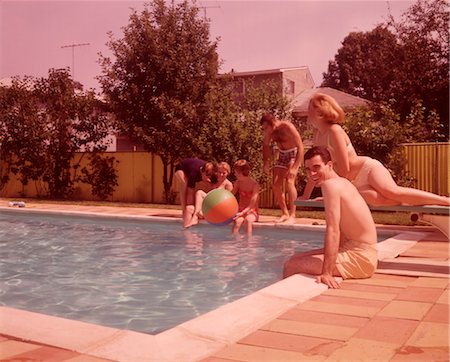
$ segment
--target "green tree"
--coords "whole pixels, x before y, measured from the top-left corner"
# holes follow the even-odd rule
[[[408,177],[404,172],[404,159],[399,144],[407,140],[403,134],[402,128],[399,124],[400,115],[396,113],[391,104],[385,103],[373,103],[367,107],[360,107],[346,114],[346,120],[343,127],[348,134],[357,153],[360,155],[368,156],[378,160],[386,166],[391,173],[393,177],[398,183],[406,186],[410,186]]]
[[[291,119],[291,103],[283,96],[279,87],[275,82],[265,81],[257,84],[252,80],[247,80],[245,87],[245,97],[238,97],[234,91],[232,78],[223,77],[219,86],[215,87],[210,93],[205,107],[203,116],[205,120],[198,131],[196,141],[198,149],[198,154],[204,155],[205,159],[228,162],[232,166],[235,161],[242,158],[250,162],[253,170],[252,175],[260,182],[264,182],[266,178],[262,171],[262,142],[263,134],[260,119],[264,112],[270,112],[283,119]]]
[[[375,102],[387,100],[395,96],[393,90],[395,79],[395,73],[398,69],[399,57],[399,48],[395,35],[384,26],[379,24],[374,30],[367,32],[352,32],[345,38],[333,61],[329,61],[328,72],[324,74],[324,80],[322,86],[335,88],[346,92]]]
[[[24,79],[16,78],[11,87],[3,89],[0,93],[0,129],[5,131],[5,140],[2,145],[2,158],[6,156],[11,171],[19,176],[20,181],[25,185],[30,181],[34,181],[39,185],[38,189],[51,198],[65,198],[70,196],[74,190],[74,183],[80,180],[79,170],[82,158],[75,160],[75,153],[81,151],[97,154],[105,150],[107,146],[105,139],[111,130],[110,124],[103,103],[99,101],[93,91],[83,92],[78,83],[73,82],[68,71],[51,69],[47,78],[34,79],[29,77]],[[98,159],[91,157],[87,168],[95,169]],[[115,171],[109,169],[110,175]]]
[[[19,175],[19,179],[22,184],[26,185],[30,179],[36,180],[40,177],[42,169],[39,167],[42,157],[42,146],[45,140],[45,136],[40,127],[42,123],[43,117],[38,104],[31,91],[33,84],[33,79],[28,76],[22,79],[13,78],[11,87],[0,87],[0,131],[1,129],[0,161],[2,164],[1,171],[1,185],[4,186],[9,179],[10,172]]]
[[[419,0],[403,14],[402,20],[397,21],[391,16],[388,22],[379,25],[369,32],[350,33],[344,40],[334,59],[329,64],[322,86],[328,86],[377,102],[395,102],[390,104],[400,116],[398,122],[406,127],[409,121],[407,117],[415,106],[420,103],[426,118],[440,116],[440,124],[438,132],[419,133],[431,137],[426,139],[415,138],[415,141],[430,141],[447,139],[448,133],[449,85],[448,81],[449,63],[448,41],[449,37],[449,18],[448,5],[445,0]]]
[[[100,58],[103,75],[99,77],[104,93],[116,116],[121,132],[143,145],[146,150],[160,156],[164,166],[163,184],[166,196],[169,196],[173,173],[173,165],[178,159],[192,155],[196,149],[194,141],[204,120],[199,117],[200,109],[204,106],[218,70],[217,41],[209,40],[209,22],[199,17],[199,9],[186,1],[177,4],[173,2],[168,6],[164,0],[153,0],[150,4],[146,4],[142,12],[133,11],[124,30],[123,38],[115,39],[111,33],[108,45],[114,56],[114,60],[104,56]]]
[[[449,35],[449,15],[448,0],[417,0],[403,16],[402,21],[396,21],[391,17],[389,25],[397,37],[401,48],[399,69],[397,73],[395,94],[398,103],[396,107],[402,117],[408,115],[417,103],[421,103],[426,116],[433,113],[439,115],[444,132],[434,132],[432,140],[444,139],[448,137],[449,125]]]

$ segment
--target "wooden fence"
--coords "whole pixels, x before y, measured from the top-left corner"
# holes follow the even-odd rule
[[[159,157],[146,152],[117,152],[113,154],[119,162],[117,168],[119,185],[108,201],[123,202],[154,203],[158,204],[164,203],[162,178],[163,174],[163,166]],[[402,145],[406,158],[405,169],[410,176],[417,180],[416,188],[448,196],[450,187],[449,180],[449,159],[450,143],[426,143],[406,144]],[[9,198],[20,197],[39,197],[39,187],[34,183],[23,186],[12,174],[9,183],[0,191],[0,196]],[[269,208],[274,206],[274,199],[270,184],[262,185],[260,206]],[[89,185],[79,184],[76,188],[75,199],[92,200]],[[174,185],[174,191],[179,192],[178,186]]]

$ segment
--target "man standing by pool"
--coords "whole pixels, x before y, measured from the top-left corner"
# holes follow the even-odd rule
[[[306,173],[309,180],[314,182],[315,186],[321,186],[325,210],[326,229],[324,243],[324,248],[296,254],[285,263],[283,276],[287,277],[298,273],[317,275],[317,281],[325,284],[331,288],[340,288],[339,284],[334,277],[339,276],[345,279],[350,278],[367,278],[372,276],[377,266],[377,251],[376,247],[377,237],[375,225],[369,208],[357,189],[348,180],[337,175],[333,168],[330,154],[325,147],[313,147],[304,154]]]
[[[278,148],[279,156],[273,168],[273,181],[272,185],[275,198],[281,210],[282,215],[277,222],[288,224],[294,224],[296,215],[296,207],[294,203],[297,198],[297,191],[295,183],[298,171],[302,161],[304,149],[300,134],[291,122],[277,120],[272,114],[264,114],[260,121],[264,131],[263,146],[263,162],[264,171],[268,176],[270,171],[269,163],[271,156],[271,142],[275,142]],[[283,191],[283,184],[285,181],[289,200],[289,207],[288,209]]]

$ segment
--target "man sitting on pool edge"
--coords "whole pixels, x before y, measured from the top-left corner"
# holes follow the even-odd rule
[[[326,229],[324,241],[324,248],[295,254],[285,263],[283,274],[285,278],[298,273],[317,275],[317,282],[326,284],[329,288],[340,288],[339,284],[334,277],[351,278],[367,278],[372,276],[377,266],[377,251],[376,247],[377,237],[375,225],[369,208],[364,200],[355,187],[348,180],[337,175],[333,168],[330,154],[325,147],[313,147],[304,154],[304,161],[308,179],[314,182],[315,186],[321,186],[325,210]]]

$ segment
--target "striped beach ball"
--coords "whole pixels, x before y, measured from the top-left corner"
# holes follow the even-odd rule
[[[205,220],[210,223],[214,225],[219,225],[219,226],[228,224],[231,222],[238,211],[238,203],[234,195],[230,192],[226,190],[222,189],[214,189],[207,194],[202,204],[202,210]]]

